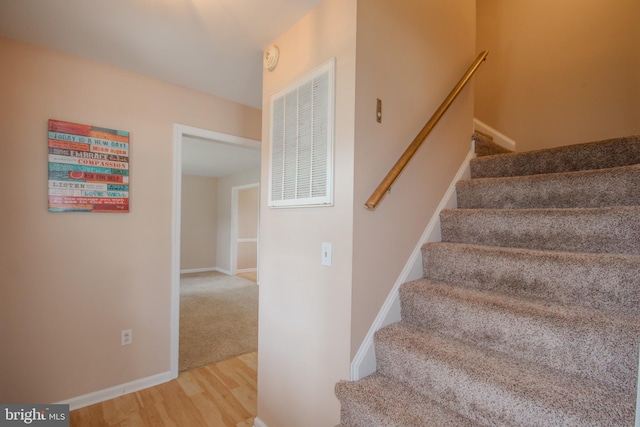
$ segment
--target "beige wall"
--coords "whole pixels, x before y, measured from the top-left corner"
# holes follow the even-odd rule
[[[356,0],[325,0],[321,5],[275,41],[281,50],[279,64],[273,72],[265,72],[263,80],[263,149],[260,226],[260,284],[258,402],[258,417],[270,427],[324,427],[337,425],[339,421],[339,404],[333,392],[336,381],[349,376],[349,353],[352,249],[354,109],[355,81],[355,42]],[[270,125],[270,95],[332,58],[336,57],[336,104],[334,206],[280,209],[267,208]],[[330,268],[321,266],[321,242],[333,242],[333,264]]]
[[[638,23],[640,15],[640,3],[636,0],[549,0],[527,1],[499,0],[477,0],[477,49],[490,51],[488,59],[477,81],[476,92],[476,117],[516,140],[519,151],[550,147],[640,133],[640,27]]]
[[[232,271],[230,263],[231,235],[232,188],[259,182],[261,170],[257,169],[218,178],[184,175],[182,181],[181,245],[181,270],[216,267],[227,273]],[[256,243],[243,243],[239,249],[238,268],[243,269],[256,268]],[[244,219],[240,237],[257,237],[257,209],[250,213],[241,208],[241,212],[252,217]],[[258,191],[256,187],[240,201],[245,204],[250,202],[245,198],[253,196],[252,202],[257,206]]]
[[[214,177],[187,175],[182,175],[181,202],[180,269],[184,270],[216,267],[217,235],[217,189],[218,179]]]
[[[281,48],[280,63],[274,72],[263,74],[263,141],[269,141],[269,95],[334,56],[337,60],[335,167],[335,207],[269,210],[262,201],[260,262],[261,286],[258,417],[269,426],[331,426],[339,422],[339,404],[333,393],[336,380],[349,378],[349,365],[433,212],[470,148],[473,113],[473,89],[466,89],[376,213],[365,211],[362,203],[442,101],[475,57],[475,0],[448,2],[436,0],[405,2],[328,0],[275,42]],[[322,241],[333,243],[332,267],[321,267],[320,250]],[[375,122],[376,97],[383,99],[383,125]],[[263,182],[268,182],[269,151],[263,149]],[[263,187],[263,201],[269,189]]]
[[[424,143],[413,159],[375,211],[367,211],[363,205],[374,189],[445,98],[475,58],[475,0],[389,2],[385,0],[368,0],[358,3],[357,67],[354,224],[354,251],[351,355],[355,354],[389,292],[393,286],[436,208],[470,148],[473,113],[473,89],[467,87]],[[375,114],[376,98],[382,99],[382,123],[377,123]]]
[[[232,188],[236,187],[260,182],[260,169],[256,169],[218,178],[218,217],[217,234],[218,238],[217,249],[217,266],[226,273],[231,273],[231,259],[230,255],[231,251],[231,223],[232,201]]]
[[[238,248],[237,257],[237,270],[255,270],[257,267],[257,242],[239,242],[237,248]]]
[[[3,65],[0,69],[0,126],[2,130],[0,168],[4,182],[1,211],[0,270],[3,274],[0,304],[0,322],[3,326],[0,360],[0,402],[53,402],[71,398],[170,370],[171,230],[173,175],[173,124],[178,123],[260,140],[261,111],[110,67],[48,50],[0,39],[0,53]],[[129,131],[131,139],[131,211],[127,214],[48,213],[47,205],[47,120],[51,118]],[[133,345],[120,347],[120,330],[133,328]]]
[[[258,234],[258,221],[259,217],[258,213],[259,195],[259,186],[238,190],[238,238],[256,238]]]

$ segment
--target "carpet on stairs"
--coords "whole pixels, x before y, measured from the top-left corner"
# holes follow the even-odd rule
[[[441,211],[442,241],[422,246],[424,278],[400,286],[401,321],[384,327],[375,334],[377,373],[356,382],[340,381],[335,392],[341,403],[341,427],[473,425],[510,426],[631,426],[634,422],[637,387],[640,328],[640,135],[524,153],[492,153],[481,134],[476,140],[485,156],[471,160],[471,178],[456,183],[458,208]]]

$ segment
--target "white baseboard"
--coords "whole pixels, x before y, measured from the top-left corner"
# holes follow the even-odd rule
[[[184,269],[180,269],[180,274],[198,273],[202,272],[219,271],[219,267],[208,267],[204,268]]]
[[[637,388],[636,405],[635,426],[636,427],[640,427],[640,375],[638,375],[638,380],[637,378],[638,384]],[[640,359],[639,361],[638,372],[640,372]]]
[[[479,120],[474,117],[474,128],[479,131],[486,134],[493,136],[493,142],[511,151],[516,151],[516,142],[512,139],[503,134],[490,126]]]
[[[203,272],[207,272],[216,271],[224,274],[231,275],[231,272],[227,270],[223,269],[219,267],[210,267],[206,268],[184,269],[180,269],[180,274],[198,273]]]
[[[170,370],[166,372],[143,378],[127,383],[90,393],[63,401],[56,403],[61,404],[68,404],[70,410],[74,410],[115,398],[127,394],[168,382],[173,379]]]
[[[439,216],[441,209],[457,207],[455,185],[459,180],[470,177],[469,166],[470,160],[475,156],[474,152],[470,151],[462,164],[435,211],[427,226],[395,283],[362,343],[351,364],[351,370],[350,377],[353,382],[376,372],[376,364],[374,344],[374,335],[376,331],[389,324],[399,321],[400,317],[399,287],[405,282],[423,277],[421,248],[424,243],[430,242],[441,241],[440,220]]]
[[[260,418],[256,417],[254,420],[254,427],[268,427]]]
[[[256,272],[257,270],[257,268],[248,268],[244,269],[238,269],[237,268],[236,273],[243,273]]]

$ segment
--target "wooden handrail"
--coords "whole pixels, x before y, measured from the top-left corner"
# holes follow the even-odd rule
[[[463,88],[473,75],[482,62],[486,59],[489,51],[482,51],[456,85],[422,129],[388,173],[371,195],[365,204],[366,208],[371,210],[375,209],[384,196],[390,189],[392,185],[426,138]]]

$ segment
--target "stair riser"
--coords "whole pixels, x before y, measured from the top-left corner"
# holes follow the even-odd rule
[[[411,420],[409,424],[401,423],[396,423],[394,419],[388,416],[398,409],[394,407],[386,408],[387,412],[383,414],[371,411],[371,407],[369,403],[360,403],[356,399],[352,398],[343,402],[341,406],[341,423],[339,427],[407,427],[411,426],[430,427],[473,427],[474,424],[459,417],[459,419],[446,424],[441,423],[436,419],[430,419],[430,417],[422,417],[419,419]],[[378,402],[378,408],[382,407],[385,402]],[[401,419],[403,414],[397,414],[396,418]],[[416,406],[422,404],[422,402],[415,402]]]
[[[365,427],[383,425],[383,420],[368,411],[368,405],[352,401],[342,403],[341,410],[341,414],[340,418],[342,427]]]
[[[515,357],[541,364],[572,374],[578,374],[596,381],[601,381],[618,388],[634,390],[636,385],[637,365],[637,344],[640,340],[640,327],[630,328],[610,322],[591,323],[557,313],[554,317],[541,317],[542,313],[527,312],[527,307],[500,306],[493,302],[480,299],[473,300],[459,295],[443,295],[439,289],[428,289],[426,283],[418,287],[416,282],[401,287],[400,294],[403,320],[424,329],[432,330],[488,349],[500,351]]]
[[[392,376],[397,375],[414,375],[421,378],[420,383],[410,384],[418,391],[442,404],[448,404],[463,415],[485,425],[513,425],[534,427],[548,425],[562,425],[563,416],[549,411],[539,405],[516,398],[510,395],[507,390],[491,389],[484,383],[453,369],[445,363],[438,363],[438,361],[413,359],[392,351],[380,345],[380,351],[388,356],[378,359],[378,370],[384,375]],[[510,408],[537,414],[537,423],[524,423],[520,417],[506,412]],[[576,419],[568,425],[579,425]]]
[[[640,254],[640,207],[618,208],[527,210],[468,210],[462,209],[441,211],[442,241],[456,243],[466,243],[490,246],[515,247],[533,249],[583,252]]]
[[[545,173],[552,173],[590,169],[609,168],[640,163],[640,136],[632,136],[585,144],[580,144],[548,150],[524,153],[518,153],[513,155],[489,158],[480,158],[471,162],[471,175],[474,178],[529,175]]]
[[[540,252],[515,249],[506,249],[444,243],[433,243],[423,246],[423,263],[425,278],[481,290],[491,290],[508,294],[542,299],[555,302],[606,310],[621,313],[640,314],[640,257],[609,254],[593,254]]]
[[[424,427],[473,427],[475,424],[444,406],[424,398],[424,396],[389,378],[374,374],[358,382],[349,382],[341,381],[336,386],[336,395],[342,404],[341,417],[341,427],[371,427],[375,426],[394,427],[419,426]]]
[[[498,209],[564,208],[590,208],[623,205],[632,206],[640,205],[640,164],[621,168],[553,175],[539,175],[528,177],[476,179],[459,181],[456,186],[458,207],[465,209],[477,208]]]
[[[474,351],[472,360],[467,348],[449,349],[445,341],[429,340],[419,335],[412,336],[388,334],[381,330],[376,336],[376,348],[378,373],[402,382],[427,398],[447,406],[466,417],[484,425],[509,426],[538,426],[583,425],[598,426],[627,425],[633,417],[633,406],[613,408],[600,401],[603,389],[592,395],[590,390],[584,390],[551,383],[549,378],[544,379],[519,367],[521,377],[513,377],[513,372],[504,358],[507,373],[503,374],[501,365],[495,365],[496,361],[488,362],[482,353]],[[476,361],[483,368],[472,368]],[[570,399],[562,404],[560,399]]]
[[[475,152],[478,157],[493,155],[498,154],[511,153],[512,151],[501,146],[493,142],[493,140],[480,133],[475,132],[473,137]]]

